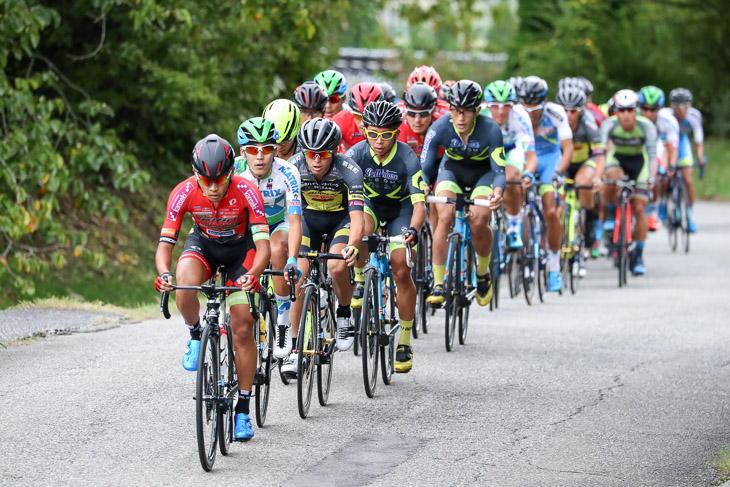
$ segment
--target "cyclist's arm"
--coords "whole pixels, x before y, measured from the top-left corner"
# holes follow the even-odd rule
[[[422,201],[417,203],[413,204],[413,213],[411,218],[410,227],[416,229],[420,229],[423,224],[425,220],[426,214],[426,209],[425,202]]]
[[[493,184],[494,191],[501,195],[506,187],[505,164],[505,153],[503,143],[503,138],[501,130],[498,125],[494,121],[490,119],[489,130],[487,144],[490,149],[490,159],[491,169],[494,173]],[[499,191],[497,192],[498,187]]]
[[[353,246],[357,247],[362,239],[364,230],[364,213],[363,174],[358,165],[349,157],[343,156],[344,159],[342,163],[343,171],[343,177],[348,193],[348,208],[350,219],[350,229],[348,242],[348,246]]]
[[[637,123],[639,123],[644,127],[645,139],[645,148],[649,161],[653,162],[656,157],[657,131],[655,125],[647,119],[637,119]]]
[[[281,164],[281,171],[286,177],[286,195],[288,219],[289,223],[288,242],[288,253],[287,257],[297,257],[301,243],[302,235],[302,225],[301,220],[302,216],[301,199],[301,176],[297,168],[291,164]]]
[[[247,189],[243,190],[246,197],[248,215],[249,227],[256,250],[252,267],[248,270],[248,274],[254,276],[258,279],[263,271],[267,266],[271,258],[271,250],[269,240],[269,229],[265,214],[265,207],[261,193],[255,185],[247,183],[244,179]]]
[[[165,242],[159,242],[155,257],[155,261],[158,273],[158,275],[162,275],[163,273],[171,271],[172,256],[173,250],[173,245]]]
[[[537,155],[536,157],[536,152],[533,150],[525,153],[526,162],[525,165],[525,170],[531,172],[529,173],[535,174],[537,170],[538,162]]]
[[[349,211],[350,223],[350,227],[348,241],[348,246],[357,247],[360,245],[364,234],[364,211],[360,210],[360,211]]]
[[[413,212],[410,224],[411,228],[420,229],[425,219],[426,210],[425,209],[425,196],[423,190],[425,186],[422,176],[422,171],[418,157],[415,154],[405,143],[398,149],[402,148],[406,153],[404,159],[407,170],[408,185],[410,202],[413,206]],[[401,204],[407,204],[404,200]]]
[[[302,229],[302,214],[290,214],[289,217],[288,249],[288,257],[292,257],[297,258],[301,244],[303,230]]]
[[[438,151],[440,144],[437,135],[437,133],[432,125],[427,131],[420,160],[421,165],[423,172],[423,179],[426,186],[434,186],[438,170]]]
[[[704,134],[702,122],[702,116],[700,111],[694,108],[690,108],[687,114],[687,118],[692,127],[697,157],[700,164],[703,164],[704,160]]]
[[[168,198],[166,210],[166,217],[161,230],[158,247],[156,252],[155,261],[159,276],[160,275],[171,270],[173,249],[177,241],[183,218],[187,210],[187,203],[191,200],[191,195],[197,187],[189,180],[185,180],[175,187]]]

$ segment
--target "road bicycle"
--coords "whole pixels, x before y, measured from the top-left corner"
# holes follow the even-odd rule
[[[611,179],[605,180],[605,185],[616,185],[619,189],[619,198],[616,210],[615,223],[613,234],[610,238],[612,243],[612,250],[611,254],[615,256],[616,262],[618,269],[618,284],[620,288],[627,284],[627,280],[632,242],[632,229],[633,225],[630,199],[635,189],[636,181],[625,177],[620,180]]]
[[[369,260],[363,271],[365,276],[363,295],[363,302],[356,330],[358,334],[362,351],[363,381],[366,394],[369,398],[374,397],[377,381],[379,361],[383,383],[387,385],[391,383],[395,365],[395,335],[401,329],[396,314],[397,305],[396,298],[396,288],[390,265],[389,252],[389,243],[403,243],[402,236],[388,236],[385,228],[381,227],[382,234],[375,234],[364,237],[363,242],[368,245]],[[409,268],[413,265],[410,245],[405,245],[406,258]]]
[[[522,226],[523,230],[523,246],[521,250],[519,259],[521,270],[522,286],[527,304],[531,306],[535,302],[535,295],[536,289],[541,302],[547,287],[546,261],[547,255],[545,239],[545,225],[541,207],[541,199],[536,196],[534,188],[540,185],[533,184],[525,193],[525,200],[523,204],[524,213]]]
[[[297,341],[297,401],[299,416],[304,419],[309,415],[315,374],[317,378],[317,392],[319,404],[323,407],[327,404],[330,392],[334,361],[336,333],[335,297],[331,278],[328,274],[326,260],[344,260],[343,255],[314,251],[300,252],[299,257],[309,259],[310,266],[306,282],[301,286],[304,296]],[[348,267],[350,283],[354,285],[354,268]]]
[[[559,179],[553,177],[553,185],[555,189],[556,205],[562,206],[562,235],[560,257],[561,270],[563,283],[570,283],[570,288],[572,295],[578,291],[580,277],[580,269],[585,267],[585,240],[586,212],[580,204],[577,191],[582,190],[593,190],[593,185],[577,185],[573,179],[563,178],[562,183],[565,196],[564,201],[560,204],[558,193]]]
[[[459,333],[459,345],[465,343],[468,330],[469,308],[477,292],[476,256],[471,239],[471,229],[468,222],[468,209],[470,205],[489,207],[489,201],[485,199],[469,199],[463,194],[459,194],[454,198],[427,196],[427,203],[454,204],[455,214],[453,230],[448,236],[448,249],[445,273],[445,283],[444,287],[445,299],[444,303],[445,313],[445,346],[447,351],[452,351],[454,342],[457,320]]]
[[[434,276],[432,262],[432,254],[433,232],[431,224],[427,217],[418,234],[416,257],[413,268],[413,280],[417,290],[416,301],[416,308],[412,332],[413,338],[418,338],[420,334],[427,334],[431,316],[433,315],[434,311],[427,303],[427,298],[432,294]]]
[[[664,223],[668,232],[669,244],[672,251],[676,252],[680,235],[684,251],[688,254],[690,245],[689,216],[688,212],[689,204],[689,196],[686,184],[680,170],[675,167],[669,173],[673,173],[669,180],[669,185],[666,194],[662,196],[666,207],[666,218]]]

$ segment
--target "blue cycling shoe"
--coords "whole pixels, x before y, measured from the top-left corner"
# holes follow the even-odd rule
[[[250,418],[248,414],[243,413],[239,413],[235,415],[235,421],[234,436],[236,440],[243,441],[247,441],[254,437],[254,431],[251,425]]]
[[[637,260],[634,264],[632,271],[634,275],[644,275],[646,271],[645,267],[643,263],[642,259],[637,259]]]
[[[556,272],[552,271],[554,272],[549,272],[549,277],[548,290],[551,292],[558,292],[562,290],[562,280],[560,272]]]
[[[185,370],[192,371],[197,371],[199,353],[200,345],[200,340],[188,340],[187,350],[183,358],[182,363]]]
[[[660,204],[658,208],[658,217],[662,222],[666,220],[667,216],[667,205],[665,204]]]
[[[509,231],[507,234],[507,238],[508,246],[510,250],[517,250],[523,247],[523,242],[521,238],[521,228],[517,227],[514,231]]]
[[[693,219],[692,221],[691,218],[688,222],[688,229],[690,233],[695,233],[697,232],[697,228],[695,223]]]
[[[611,220],[606,220],[603,224],[603,231],[608,232],[613,232],[615,228],[615,220],[613,219],[609,219]]]

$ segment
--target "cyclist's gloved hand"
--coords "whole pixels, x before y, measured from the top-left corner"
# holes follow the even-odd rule
[[[359,250],[357,247],[349,245],[342,249],[341,253],[348,265],[353,265],[357,259],[359,254]]]
[[[164,292],[162,291],[168,292],[172,290],[171,285],[173,275],[169,272],[165,272],[157,277],[155,281],[155,289],[159,292]]]
[[[403,239],[405,244],[409,244],[412,246],[416,246],[418,239],[418,231],[413,227],[409,227],[403,234]]]
[[[284,276],[288,284],[290,271],[292,269],[295,273],[297,281],[301,279],[302,273],[301,269],[298,268],[297,263],[297,259],[293,257],[289,257],[284,268]]]
[[[249,274],[247,274],[239,278],[238,282],[240,282],[242,290],[250,292],[258,292],[261,286],[256,276]]]
[[[527,170],[525,170],[522,175],[522,179],[525,180],[529,180],[529,185],[525,186],[528,187],[532,186],[535,182],[535,175],[531,172]]]
[[[701,161],[700,162],[703,167],[707,165],[707,157],[703,155],[703,157]]]
[[[663,166],[659,166],[657,171],[659,175],[663,176],[666,175],[666,168]]]

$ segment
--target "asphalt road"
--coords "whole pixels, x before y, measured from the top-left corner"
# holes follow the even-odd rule
[[[499,311],[474,310],[467,345],[445,353],[440,319],[426,336],[415,341],[415,368],[410,374],[395,376],[392,386],[379,385],[374,399],[365,398],[359,357],[338,353],[331,402],[325,409],[313,404],[309,419],[301,420],[296,412],[296,387],[274,383],[267,423],[250,443],[233,445],[230,457],[218,457],[213,473],[203,473],[198,461],[194,426],[193,375],[179,365],[188,335],[179,319],[127,324],[97,332],[50,337],[0,350],[0,484],[149,485],[377,485],[707,486],[719,481],[708,460],[730,444],[730,268],[730,205],[704,203],[696,209],[700,233],[693,237],[691,254],[670,254],[664,232],[651,236],[646,253],[647,276],[631,279],[628,288],[618,290],[615,271],[606,260],[593,261],[577,296],[550,295],[546,303],[528,308],[522,299],[503,299]]]

